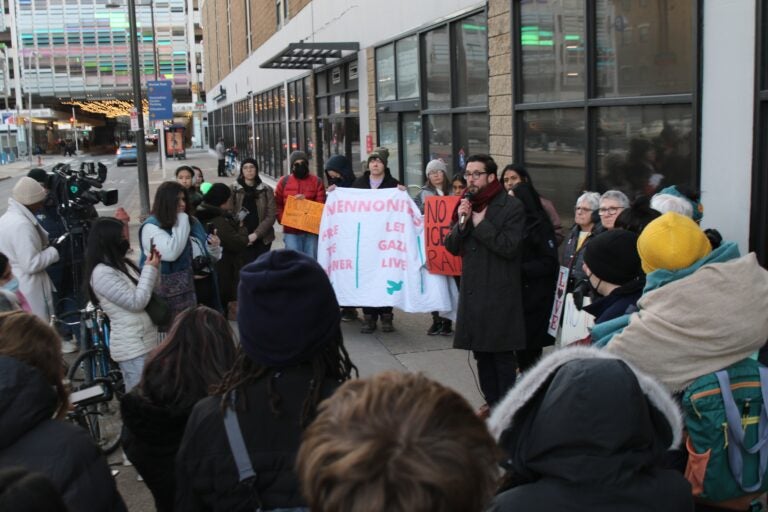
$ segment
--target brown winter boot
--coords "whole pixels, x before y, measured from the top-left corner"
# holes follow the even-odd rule
[[[377,326],[377,322],[376,318],[372,315],[364,315],[363,322],[363,326],[360,331],[361,333],[368,334],[372,333],[376,330]]]
[[[393,322],[393,314],[382,314],[381,316],[382,332],[390,333],[394,331]]]

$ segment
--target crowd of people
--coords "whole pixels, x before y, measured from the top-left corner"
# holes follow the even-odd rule
[[[140,226],[138,263],[131,259],[123,223],[111,217],[96,218],[90,229],[84,268],[83,292],[111,321],[111,355],[123,374],[126,394],[121,399],[123,450],[151,491],[157,510],[372,511],[679,511],[756,510],[768,487],[764,397],[758,394],[737,403],[740,428],[729,431],[730,420],[706,427],[726,437],[710,464],[734,464],[733,445],[757,442],[740,456],[746,461],[733,475],[739,492],[719,500],[701,466],[700,432],[692,424],[713,410],[688,411],[691,387],[737,367],[744,379],[768,338],[768,271],[713,230],[702,230],[703,207],[697,194],[680,186],[631,199],[621,190],[585,191],[574,202],[573,227],[565,231],[554,205],[536,190],[531,173],[516,163],[500,169],[489,155],[469,155],[460,174],[449,177],[447,163],[431,159],[415,203],[422,211],[429,197],[459,196],[444,247],[463,261],[455,324],[436,310],[426,334],[452,336],[454,348],[473,352],[484,405],[477,411],[458,393],[422,375],[390,372],[362,378],[343,341],[342,322],[356,320],[362,307],[362,333],[394,331],[393,308],[339,303],[325,270],[316,262],[318,235],[284,225],[285,250],[272,250],[276,222],[282,222],[288,201],[323,201],[338,188],[404,188],[388,170],[389,150],[381,147],[370,152],[358,177],[344,155],[326,160],[323,178],[309,172],[309,155],[299,151],[290,154],[290,171],[273,189],[259,177],[257,160],[245,158],[234,184],[206,183],[201,169],[184,165],[156,191],[150,216]],[[0,239],[0,377],[0,510],[126,510],[105,460],[84,430],[63,420],[71,407],[62,362],[62,334],[49,325],[56,298],[48,268],[63,256],[62,241],[50,240],[38,217],[49,197],[42,181],[22,177],[15,186],[0,232],[14,232],[14,240]],[[551,314],[558,294],[571,294],[595,323],[588,337],[552,351]],[[170,319],[158,325],[146,309],[155,295],[170,308]],[[756,384],[736,384],[732,389],[761,388],[762,368]]]

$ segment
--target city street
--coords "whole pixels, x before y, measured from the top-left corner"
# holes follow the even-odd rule
[[[483,404],[476,383],[474,363],[468,351],[451,349],[452,337],[427,336],[426,331],[432,322],[429,313],[411,314],[396,311],[394,323],[396,330],[392,333],[360,334],[360,322],[342,323],[345,344],[362,377],[386,370],[421,372],[457,390],[476,408]],[[97,206],[100,215],[113,215],[117,206],[125,208],[131,218],[132,247],[137,248],[140,206],[135,166],[115,167],[113,154],[94,158],[84,155],[77,158],[57,160],[53,157],[46,157],[44,168],[49,169],[58,161],[100,160],[109,167],[105,188],[118,188],[120,198],[118,204],[112,207]],[[180,164],[198,165],[203,169],[207,181],[231,182],[234,178],[216,178],[216,157],[204,151],[195,152],[189,151],[186,162],[168,161],[165,172],[159,168],[157,153],[150,153],[148,157],[150,199],[159,184],[173,176],[173,170]],[[131,466],[122,466],[122,456],[120,450],[110,457],[110,464],[119,472],[116,477],[119,488],[130,510],[137,512],[154,511],[152,496],[142,482],[138,482],[135,470]],[[13,176],[0,182],[0,213],[4,212],[13,185],[19,177],[26,174],[29,166],[17,170]],[[278,238],[273,245],[273,249],[283,248],[281,226],[276,225]],[[275,181],[263,175],[263,180],[274,187]]]

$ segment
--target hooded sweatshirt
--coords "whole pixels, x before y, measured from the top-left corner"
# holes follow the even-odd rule
[[[502,464],[507,471],[506,478],[509,488],[497,496],[489,512],[523,511],[552,512],[693,511],[690,485],[678,471],[660,469],[660,461],[666,450],[679,445],[682,437],[682,419],[678,408],[669,394],[656,382],[620,359],[594,348],[574,347],[554,352],[529,371],[498,405],[488,422],[491,432],[497,439],[506,456]]]

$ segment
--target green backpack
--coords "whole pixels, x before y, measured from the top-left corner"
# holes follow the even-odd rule
[[[768,396],[768,369],[753,359],[744,359],[720,371],[702,376],[693,382],[684,393],[682,402],[688,439],[686,445],[689,456],[686,477],[692,485],[693,495],[711,501],[718,502],[768,490],[768,476],[765,471],[768,464],[768,414],[764,398]]]

